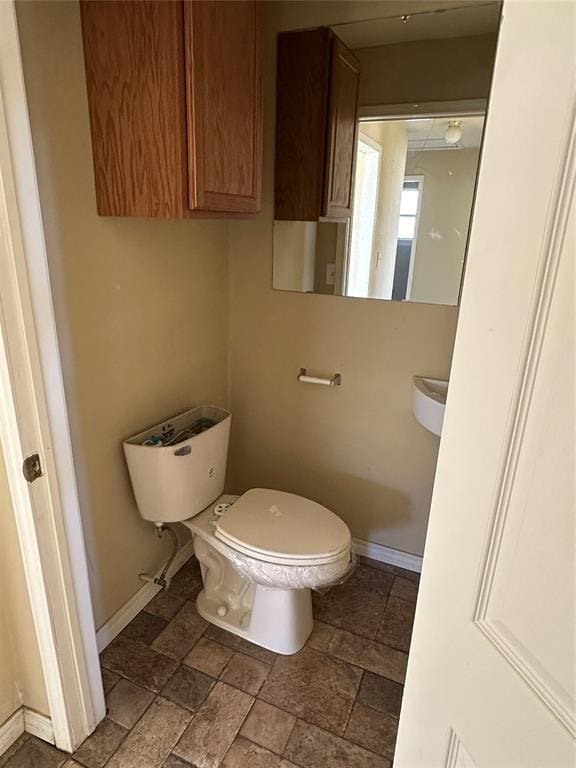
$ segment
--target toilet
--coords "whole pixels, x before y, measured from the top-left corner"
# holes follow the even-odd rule
[[[239,496],[223,494],[231,416],[228,411],[211,406],[200,406],[133,436],[124,442],[124,449],[139,511],[142,517],[160,527],[167,523],[181,522],[191,531],[202,574],[203,588],[197,599],[197,611],[208,621],[251,642],[281,654],[294,654],[303,647],[313,628],[311,589],[325,588],[341,582],[351,568],[351,534],[346,524],[326,507],[298,495],[270,489],[254,488]]]

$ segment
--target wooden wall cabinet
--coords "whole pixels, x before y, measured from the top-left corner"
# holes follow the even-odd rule
[[[98,213],[102,215],[156,217],[235,217],[256,212],[261,208],[262,98],[261,10],[259,2],[250,0],[80,0]]]
[[[359,63],[355,56],[328,27],[302,31],[283,33],[278,36],[275,193],[275,218],[281,220],[316,221],[320,219],[343,220],[350,217],[352,205],[358,116]]]

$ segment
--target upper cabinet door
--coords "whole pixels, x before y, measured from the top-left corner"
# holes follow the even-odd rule
[[[359,61],[328,26],[309,30],[281,33],[278,37],[275,187],[275,216],[276,220],[317,221],[321,219],[345,220],[351,215],[356,146],[359,79]]]
[[[259,3],[252,0],[81,0],[82,22],[98,213],[102,215],[157,217],[236,217],[258,211],[260,204],[262,125],[261,79],[261,27]]]
[[[259,3],[252,0],[205,0],[205,2],[185,2],[187,101],[188,107],[189,207],[193,210],[230,211],[252,214],[260,209],[262,139],[261,16]]]
[[[323,208],[323,216],[327,218],[345,218],[351,216],[356,145],[359,80],[360,73],[359,62],[349,49],[335,36],[332,43],[330,92],[328,108],[327,156],[326,160]]]
[[[181,2],[150,0],[136,2],[83,0],[81,7],[87,85],[98,214],[105,216],[181,217],[186,203],[182,191],[186,181],[186,162],[183,9]]]

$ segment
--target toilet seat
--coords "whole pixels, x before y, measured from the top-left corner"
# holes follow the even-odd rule
[[[226,511],[218,519],[215,526],[215,536],[228,547],[249,557],[272,564],[299,566],[319,566],[338,562],[350,552],[351,534],[346,524],[327,508],[308,499],[285,492],[259,488],[247,491]]]
[[[222,532],[218,533],[217,526],[227,512],[219,517],[214,512],[215,508],[222,503],[229,504],[235,508],[243,497],[223,495],[201,513],[183,522],[195,537],[195,551],[198,557],[197,545],[200,540],[213,550],[226,558],[240,574],[248,578],[250,582],[267,588],[295,590],[308,589],[322,589],[341,581],[354,565],[350,533],[344,523],[329,511],[321,507],[345,527],[343,539],[348,539],[348,544],[336,555],[332,555],[329,563],[310,557],[300,557],[300,564],[295,557],[285,558],[286,562],[275,562],[272,557],[247,547],[240,548],[237,543],[228,542]],[[277,497],[280,492],[268,491]],[[303,502],[308,500],[295,497]],[[252,489],[260,492],[264,489]],[[314,501],[307,504],[314,505]],[[244,496],[253,492],[249,491]]]

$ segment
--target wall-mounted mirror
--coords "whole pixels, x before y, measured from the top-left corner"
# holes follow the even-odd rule
[[[373,18],[352,23],[331,25],[329,17],[323,27],[283,32],[278,36],[276,155],[273,287],[277,289],[357,297],[454,305],[458,304],[501,8],[500,3],[490,2],[396,17]]]

